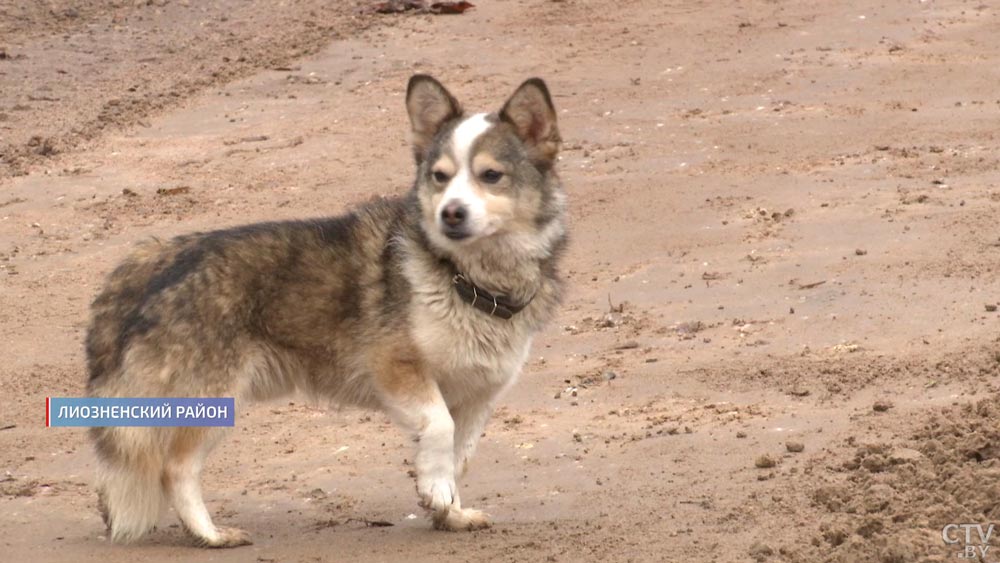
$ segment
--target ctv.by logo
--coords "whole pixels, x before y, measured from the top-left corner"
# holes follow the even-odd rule
[[[990,548],[989,542],[994,533],[994,524],[990,524],[984,528],[983,524],[949,524],[942,529],[942,537],[945,543],[949,545],[963,544],[963,549],[956,556],[961,559],[976,559],[985,560],[986,555]]]

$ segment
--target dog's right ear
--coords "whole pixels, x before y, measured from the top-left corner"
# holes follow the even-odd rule
[[[406,104],[413,132],[413,148],[415,157],[418,164],[422,162],[434,138],[444,123],[462,115],[462,110],[460,104],[440,83],[429,75],[418,74],[411,77],[408,84],[406,99]]]

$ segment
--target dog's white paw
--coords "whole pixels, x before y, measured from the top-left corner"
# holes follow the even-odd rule
[[[455,496],[456,486],[453,479],[443,478],[429,478],[427,479],[418,479],[417,487],[420,498],[420,506],[433,512],[438,513],[446,511],[452,504]]]
[[[221,527],[216,529],[216,533],[214,537],[210,538],[199,538],[199,543],[205,547],[216,548],[232,548],[253,544],[250,534],[242,529],[229,527]]]
[[[464,509],[452,507],[446,512],[440,512],[433,515],[434,528],[438,530],[451,531],[467,531],[483,529],[490,527],[491,523],[487,514],[481,511],[473,509]]]

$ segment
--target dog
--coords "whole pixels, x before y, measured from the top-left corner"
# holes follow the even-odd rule
[[[533,336],[555,315],[563,290],[556,266],[566,246],[566,196],[555,169],[561,139],[552,99],[544,82],[534,77],[520,85],[497,113],[466,114],[454,96],[432,76],[414,75],[405,93],[417,173],[413,186],[404,196],[374,200],[344,215],[322,219],[264,223],[141,243],[110,275],[94,302],[86,343],[89,397],[235,397],[237,406],[299,392],[325,403],[380,409],[416,441],[415,468],[418,499],[436,529],[458,531],[489,527],[487,515],[461,505],[458,486],[499,395],[515,382],[529,353]],[[97,456],[99,506],[113,542],[134,542],[156,525],[168,501],[199,546],[233,547],[252,543],[247,531],[215,526],[201,496],[200,473],[206,457],[224,435],[224,429],[203,427],[95,427],[90,430]]]

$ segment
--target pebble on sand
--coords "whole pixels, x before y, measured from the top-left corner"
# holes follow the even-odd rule
[[[767,454],[764,454],[756,458],[755,463],[755,467],[764,469],[776,467],[776,462],[774,458]]]
[[[893,408],[893,404],[888,401],[880,400],[873,403],[873,410],[876,412],[885,412]]]

